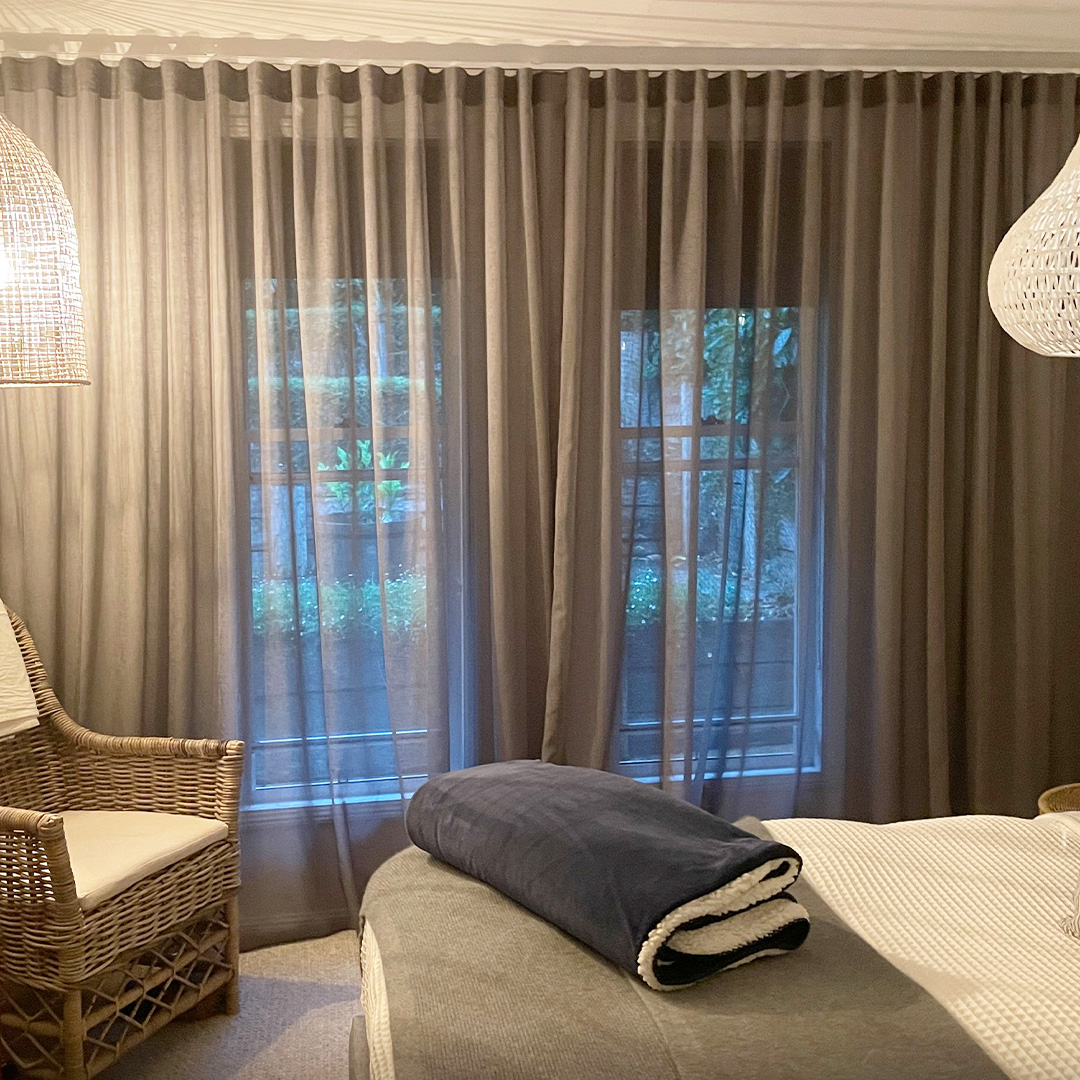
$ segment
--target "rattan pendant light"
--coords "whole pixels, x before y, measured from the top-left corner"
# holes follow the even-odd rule
[[[991,308],[1004,329],[1026,349],[1048,356],[1080,356],[1080,141],[1053,182],[1013,225],[1001,242],[991,262],[988,279],[988,292]]]
[[[87,383],[87,375],[77,239],[71,206],[60,181],[43,153],[23,132],[0,113],[0,384],[54,384]]]

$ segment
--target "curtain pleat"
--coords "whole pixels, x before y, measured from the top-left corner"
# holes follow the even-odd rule
[[[27,617],[66,706],[89,726],[122,733],[244,735],[250,745],[245,814],[245,911],[251,942],[348,925],[367,874],[403,841],[401,805],[428,774],[518,756],[621,770],[726,814],[826,813],[879,820],[975,810],[1031,814],[1037,792],[1080,772],[1076,526],[1080,525],[1079,374],[1064,361],[1031,358],[1001,334],[984,297],[987,265],[1004,230],[1051,178],[1077,133],[1076,77],[958,73],[528,72],[315,67],[60,64],[3,59],[0,108],[43,147],[67,185],[79,226],[92,387],[0,393],[0,592]]]
[[[595,468],[595,462],[621,460],[619,363],[595,363],[594,356],[616,358],[620,353],[622,316],[618,298],[625,291],[619,268],[643,264],[644,192],[636,138],[643,125],[642,79],[636,74],[611,72],[596,81],[579,69],[568,76],[564,249],[566,253],[562,289],[562,345],[559,367],[558,430],[553,547],[555,565],[543,756],[547,760],[604,768],[609,757],[610,723],[618,698],[623,611],[622,492],[618,470]],[[627,197],[638,213],[623,220]]]
[[[818,71],[807,76],[807,103],[803,127],[796,129],[806,145],[802,196],[801,263],[798,291],[799,303],[798,329],[800,374],[796,414],[810,421],[799,425],[796,434],[797,460],[808,463],[802,472],[803,497],[797,504],[797,534],[810,539],[797,550],[795,632],[795,690],[798,700],[815,702],[825,715],[822,674],[824,635],[821,509],[825,504],[825,482],[827,458],[823,441],[828,367],[822,349],[822,337],[827,331],[823,266],[828,258],[826,216],[825,75]],[[800,724],[797,731],[796,761],[821,760],[823,731],[811,724]],[[797,807],[801,770],[795,776],[790,803]]]

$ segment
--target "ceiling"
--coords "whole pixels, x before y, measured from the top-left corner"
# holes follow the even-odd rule
[[[758,55],[767,63],[851,66],[856,53],[886,66],[1042,67],[1080,70],[1080,0],[790,0],[485,0],[109,0],[0,0],[0,45],[5,53],[52,53],[68,59],[87,54],[113,59],[130,54],[153,60],[170,54],[197,61],[213,56],[237,61],[262,56],[276,61],[313,60],[448,63],[483,62],[611,65],[746,66]]]

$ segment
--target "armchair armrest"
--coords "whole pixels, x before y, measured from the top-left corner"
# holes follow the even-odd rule
[[[0,864],[7,870],[0,878],[0,904],[54,901],[59,905],[71,904],[77,906],[77,895],[65,838],[63,820],[57,815],[4,806],[0,806]]]
[[[11,608],[7,609],[23,658],[43,724],[47,724],[64,759],[64,808],[75,810],[137,810],[192,815],[220,820],[228,826],[230,839],[236,839],[244,747],[242,742],[148,737],[116,737],[93,732],[69,718],[50,685],[43,664],[24,621]]]
[[[36,985],[59,985],[65,976],[79,977],[79,949],[85,934],[85,923],[78,899],[65,837],[63,820],[59,816],[0,805],[0,937],[5,946],[0,951],[0,972],[7,978]]]
[[[120,756],[221,759],[237,748],[242,753],[244,743],[236,741],[163,737],[117,736],[104,734],[87,729],[63,713],[54,717],[53,721],[58,731],[70,742],[81,749]]]
[[[55,731],[68,744],[72,767],[67,779],[73,809],[104,810],[139,810],[192,815],[220,820],[228,826],[231,839],[236,837],[244,752],[243,742],[155,737],[111,736],[91,731],[71,720],[62,709],[51,718]]]

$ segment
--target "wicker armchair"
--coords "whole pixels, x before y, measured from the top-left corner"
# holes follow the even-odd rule
[[[159,738],[116,738],[90,732],[71,720],[58,702],[25,624],[9,611],[38,705],[40,726],[0,741],[0,1062],[7,1058],[23,1076],[72,1080],[92,1077],[170,1020],[199,1003],[233,1013],[237,1010],[238,928],[236,894],[239,883],[237,828],[243,743]],[[103,810],[148,811],[216,820],[228,827],[214,831],[220,838],[128,886],[91,909],[80,899],[60,812]],[[190,827],[207,830],[207,823],[193,822]]]

